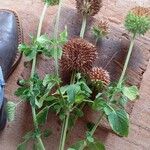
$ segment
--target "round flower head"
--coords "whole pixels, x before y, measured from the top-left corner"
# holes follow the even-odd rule
[[[96,22],[93,28],[93,34],[98,38],[100,38],[106,36],[108,33],[108,22],[104,21],[98,21],[100,22]]]
[[[93,84],[97,83],[95,84],[103,83],[103,85],[107,86],[110,82],[110,77],[108,72],[100,67],[101,68],[95,67],[94,68],[93,66],[92,71],[89,72],[89,75],[91,82],[95,83]]]
[[[83,39],[79,38],[75,38],[70,40],[64,45],[63,50],[63,52],[62,57],[60,63],[61,63],[61,67],[62,71],[77,71],[83,73],[85,73],[92,69],[93,62],[95,61],[97,54],[95,46],[87,41]]]
[[[76,5],[78,12],[82,14],[84,16],[85,15],[89,16],[93,16],[97,14],[99,11],[102,5],[102,0],[76,0]]]
[[[134,7],[136,8],[131,9],[126,17],[125,22],[125,26],[129,32],[133,33],[134,34],[144,35],[150,28],[150,8],[138,7]]]

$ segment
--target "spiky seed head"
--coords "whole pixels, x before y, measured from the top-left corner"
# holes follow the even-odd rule
[[[92,69],[92,66],[97,56],[97,54],[95,46],[87,41],[83,39],[79,38],[75,38],[70,40],[64,45],[63,50],[63,52],[62,57],[60,62],[62,71],[71,71],[69,72],[75,71],[82,72],[80,73],[85,73]]]
[[[100,67],[101,68],[97,67],[93,67],[91,71],[90,70],[89,75],[91,82],[96,83],[102,82],[105,86],[109,85],[110,81],[110,77],[108,72]]]
[[[102,0],[76,0],[76,5],[78,12],[84,16],[85,15],[89,16],[93,16],[97,14],[102,6]]]
[[[104,21],[99,21],[95,23],[93,29],[93,33],[96,37],[97,38],[101,38],[107,35],[108,33],[108,22]]]
[[[136,6],[138,7],[133,7],[135,8],[131,9],[131,12],[137,16],[142,17],[146,16],[144,17],[150,17],[150,8],[145,8],[140,6]]]
[[[144,35],[149,29],[150,31],[150,8],[146,8],[142,7],[138,6],[140,7],[136,7],[130,10],[127,15],[125,19],[125,26],[129,32],[133,33],[134,34]]]

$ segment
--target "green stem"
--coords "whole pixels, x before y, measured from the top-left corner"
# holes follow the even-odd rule
[[[56,21],[54,29],[54,37],[56,41],[58,37],[58,35],[59,23],[60,17],[61,9],[63,2],[63,0],[60,0],[59,2],[59,6],[56,18]],[[55,47],[55,69],[56,75],[59,75],[59,70],[58,61],[57,48],[57,44]]]
[[[98,36],[95,41],[95,45],[96,47],[99,39],[99,38]]]
[[[67,133],[69,120],[70,115],[69,111],[66,116],[65,122],[64,125],[63,133],[62,140],[60,148],[60,150],[64,150],[65,146],[66,137]]]
[[[37,38],[40,36],[43,22],[45,16],[46,10],[48,6],[49,5],[45,4],[43,10],[42,15],[41,15],[39,24],[37,34]],[[39,129],[36,116],[36,112],[35,107],[31,105],[32,111],[33,121],[35,130],[39,130]],[[30,77],[33,78],[35,73],[36,63],[36,55],[33,60],[32,65],[31,73]],[[40,136],[38,136],[36,137],[39,144],[40,144],[41,150],[45,150],[44,145],[42,141]],[[30,90],[33,91],[33,82],[30,87]]]
[[[59,146],[59,150],[61,150],[62,142],[64,131],[65,123],[65,119],[64,119],[62,127],[60,140]]]
[[[47,7],[48,9],[48,4],[46,3],[44,6],[40,19],[40,20],[37,33],[37,39],[41,34],[42,27],[43,21],[46,13]]]
[[[95,132],[98,126],[99,126],[104,115],[104,113],[102,113],[99,117],[96,123],[90,132],[90,133],[92,137]],[[87,140],[85,140],[83,145],[81,146],[80,150],[84,150],[84,149],[87,145]]]
[[[134,44],[136,34],[134,34],[131,40],[130,46],[128,52],[125,62],[122,73],[119,80],[116,88],[112,95],[111,100],[110,98],[110,102],[112,102],[116,93],[118,89],[118,87],[119,89],[121,85],[125,75],[129,62],[132,52]]]
[[[81,30],[80,33],[80,37],[83,38],[84,38],[85,31],[87,22],[87,16],[85,14],[83,17]]]
[[[102,113],[99,117],[96,123],[90,132],[91,136],[92,134],[92,137],[95,132],[98,126],[99,126],[102,119],[104,115],[104,113]]]
[[[135,35],[137,34],[134,34],[131,40],[131,41],[128,53],[126,59],[123,69],[123,70],[118,83],[117,86],[118,87],[121,85],[125,75],[129,62],[132,52],[134,44],[135,39]]]

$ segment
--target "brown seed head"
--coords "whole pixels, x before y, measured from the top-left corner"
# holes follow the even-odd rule
[[[83,15],[93,16],[97,14],[102,6],[102,0],[76,0],[76,5],[78,12],[82,14]]]
[[[132,9],[131,8],[131,12],[138,16],[143,17],[141,16],[150,17],[150,7],[148,8],[146,8],[139,6],[137,7],[136,7]]]
[[[97,37],[102,37],[107,35],[108,33],[108,22],[106,21],[97,21],[94,25],[93,29],[94,33]]]
[[[89,76],[91,81],[95,83],[95,82],[102,81],[102,82],[104,85],[108,85],[110,82],[110,77],[108,72],[100,67],[101,68],[95,67],[93,67],[91,72],[89,72]]]
[[[63,54],[60,62],[62,71],[78,71],[84,73],[85,73],[92,69],[93,62],[95,61],[97,54],[95,46],[87,41],[83,39],[79,38],[75,38],[70,40],[64,45],[63,50]]]

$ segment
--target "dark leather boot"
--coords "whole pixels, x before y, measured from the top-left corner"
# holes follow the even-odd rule
[[[4,80],[6,81],[7,79],[11,74],[19,62],[21,55],[18,51],[18,46],[22,41],[22,35],[21,28],[20,26],[18,17],[15,12],[14,12],[10,10],[0,9],[0,130],[2,130],[5,126],[6,122],[7,118],[6,120],[5,106],[6,100],[4,97]]]

